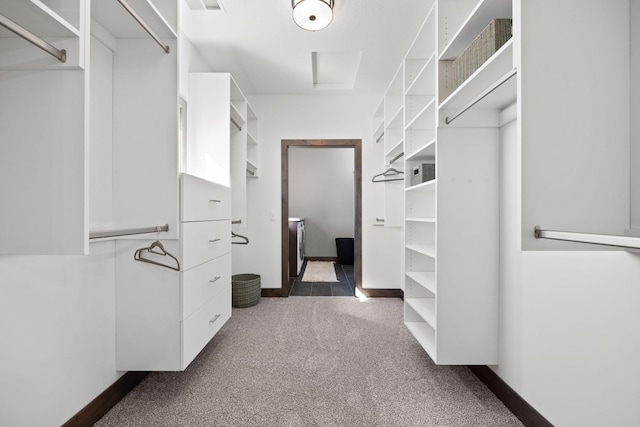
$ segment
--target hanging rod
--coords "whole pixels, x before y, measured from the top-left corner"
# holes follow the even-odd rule
[[[404,156],[404,154],[406,153],[402,152],[399,154],[391,160],[390,161],[389,163],[390,165],[403,156]]]
[[[165,53],[169,54],[170,50],[169,46],[164,44],[160,39],[146,23],[142,19],[132,7],[124,0],[117,0],[127,11],[142,27],[161,47],[165,52]]]
[[[235,220],[231,221],[231,224],[241,224],[242,222],[242,221],[240,218],[239,220]]]
[[[254,172],[247,168],[246,171],[248,173],[253,176],[255,176],[255,172]]]
[[[513,68],[481,93],[475,98],[456,112],[453,116],[445,118],[445,123],[449,124],[455,120],[458,117],[499,87],[506,82],[515,75],[517,74],[517,69]]]
[[[635,237],[615,235],[597,234],[577,232],[572,232],[549,230],[544,230],[537,226],[534,229],[534,234],[537,239],[546,239],[568,241],[594,244],[633,249],[640,249],[640,238]]]
[[[384,130],[376,140],[375,142],[378,143],[384,136]]]
[[[94,239],[110,237],[114,237],[130,235],[151,233],[162,232],[169,232],[169,225],[165,224],[164,226],[158,226],[139,228],[126,229],[122,229],[107,231],[95,231],[89,233],[89,239]]]
[[[231,123],[238,129],[239,132],[240,130],[241,132],[242,128],[233,118],[230,118]]]
[[[53,56],[63,63],[66,63],[66,49],[59,50],[47,42],[13,21],[4,15],[0,13],[0,25],[19,36]]]

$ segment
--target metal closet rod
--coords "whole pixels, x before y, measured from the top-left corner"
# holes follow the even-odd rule
[[[19,36],[53,56],[63,63],[66,63],[66,49],[59,50],[41,38],[37,36],[18,24],[11,20],[3,14],[0,14],[0,25]]]
[[[124,0],[117,0],[127,11],[139,24],[161,47],[165,52],[165,53],[169,54],[170,50],[169,46],[164,44],[160,39],[146,23],[142,19],[132,7]]]
[[[89,233],[89,239],[94,239],[110,237],[114,237],[130,235],[151,233],[162,232],[169,232],[169,225],[165,224],[164,226],[157,226],[138,228],[125,229],[121,229],[106,231],[95,231]]]
[[[406,153],[402,152],[401,153],[397,155],[397,156],[390,160],[389,164],[391,165],[393,163],[397,160],[404,156],[404,154]]]
[[[237,128],[239,132],[240,130],[241,132],[242,128],[233,118],[230,118],[231,123],[237,127],[235,128]]]
[[[640,238],[636,237],[615,235],[597,234],[578,232],[573,232],[549,230],[541,229],[538,225],[534,229],[534,234],[537,239],[546,239],[568,241],[583,243],[587,243],[631,249],[640,249]]]
[[[376,140],[376,143],[378,143],[384,136],[384,130]]]
[[[475,98],[459,110],[453,115],[445,118],[445,123],[449,124],[461,115],[499,87],[506,82],[517,73],[517,69],[513,68],[481,93]]]

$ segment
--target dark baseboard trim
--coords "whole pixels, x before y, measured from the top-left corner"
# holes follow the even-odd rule
[[[404,300],[404,292],[400,289],[375,289],[358,288],[359,291],[364,295],[369,298],[400,298]]]
[[[114,383],[89,403],[75,415],[62,425],[62,427],[88,427],[92,426],[100,419],[143,379],[150,373],[148,372],[140,372],[128,371]]]
[[[526,427],[553,427],[553,425],[525,400],[519,395],[491,369],[487,366],[478,365],[480,366],[467,366],[496,396]]]
[[[285,297],[288,295],[283,295],[283,289],[281,288],[263,288],[261,291],[261,297]]]
[[[304,260],[307,261],[332,261],[337,262],[337,257],[305,257]]]

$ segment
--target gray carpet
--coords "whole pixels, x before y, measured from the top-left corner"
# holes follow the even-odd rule
[[[353,297],[291,297],[289,298],[264,298],[254,307],[233,310],[233,316],[190,366],[182,373],[152,373],[95,425],[103,427],[112,426],[400,426],[523,426],[466,367],[435,366],[403,325],[403,308],[401,299],[377,298],[362,302]]]

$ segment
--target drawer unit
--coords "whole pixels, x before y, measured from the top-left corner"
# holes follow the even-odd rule
[[[182,322],[183,353],[184,367],[185,368],[197,355],[231,316],[231,286],[221,286],[218,294],[192,315]]]
[[[227,253],[222,256],[186,271],[182,273],[182,312],[183,320],[190,316],[198,309],[213,297],[221,294],[221,287],[227,286],[231,281],[231,254]]]
[[[155,240],[117,240],[116,245],[116,369],[121,370],[154,371],[183,371],[231,316],[231,209],[229,188],[187,175],[181,175],[181,209],[180,240],[161,240],[164,250],[177,258],[180,263],[179,271],[171,269],[176,265],[172,258],[155,252],[142,251],[140,257],[155,263],[139,262],[134,259],[134,254],[139,249],[149,248]]]
[[[231,251],[231,225],[229,220],[222,221],[210,221],[183,223],[181,224],[182,266],[182,270],[187,270],[217,257]]]
[[[186,174],[181,174],[181,209],[180,213],[182,222],[202,221],[226,219],[230,219],[231,213],[231,191],[229,187],[224,186],[214,183]]]

